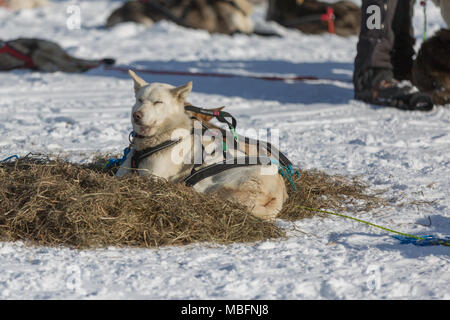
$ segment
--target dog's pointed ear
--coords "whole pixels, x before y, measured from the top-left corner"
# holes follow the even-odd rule
[[[191,81],[186,84],[182,86],[171,89],[171,92],[175,98],[179,100],[180,102],[184,102],[189,93],[192,91],[192,87],[193,85],[192,81]]]
[[[131,70],[128,70],[128,73],[133,80],[134,82],[134,88],[136,94],[143,86],[144,86],[148,84],[147,82],[138,76],[137,77],[136,73]]]

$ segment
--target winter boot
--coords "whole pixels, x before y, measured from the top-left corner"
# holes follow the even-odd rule
[[[394,79],[392,71],[388,69],[369,69],[362,73],[362,75],[355,82],[355,99],[378,105],[393,107],[405,110],[429,111],[433,109],[433,103],[431,97],[428,95],[420,92],[414,87],[404,82],[400,82]]]

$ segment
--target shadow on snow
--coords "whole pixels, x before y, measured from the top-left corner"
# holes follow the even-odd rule
[[[294,63],[286,61],[269,60],[229,61],[200,61],[187,62],[173,61],[135,61],[129,66],[117,66],[121,68],[129,68],[134,70],[148,82],[160,82],[169,83],[177,86],[192,80],[194,84],[194,92],[209,94],[216,94],[231,97],[240,97],[246,99],[277,101],[281,103],[292,103],[313,104],[317,103],[340,104],[347,104],[353,97],[353,87],[351,80],[353,64],[349,63],[330,62],[316,63]],[[246,77],[245,75],[286,77],[303,76],[312,76],[322,79],[318,81],[298,81],[292,82],[263,80]],[[153,70],[175,72],[238,74],[238,76],[230,78],[207,76],[179,75],[162,75],[138,70]],[[126,79],[130,78],[126,72],[98,68],[88,72],[87,75],[100,76],[111,76]]]

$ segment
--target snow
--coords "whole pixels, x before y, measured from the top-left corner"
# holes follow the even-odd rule
[[[450,108],[439,106],[429,113],[409,112],[369,105],[354,101],[351,80],[357,37],[343,38],[330,35],[311,36],[263,21],[265,6],[258,7],[254,15],[255,22],[283,33],[282,39],[237,35],[232,37],[185,29],[168,22],[160,22],[150,29],[129,22],[109,30],[101,28],[108,14],[122,2],[113,0],[81,1],[61,1],[49,7],[12,13],[0,8],[0,38],[6,40],[18,37],[40,37],[56,41],[72,54],[82,57],[116,57],[118,65],[167,70],[285,76],[310,75],[333,80],[290,83],[241,78],[210,78],[140,74],[148,81],[164,82],[179,85],[194,79],[194,90],[190,97],[192,104],[209,108],[224,105],[238,120],[240,133],[246,133],[246,129],[270,128],[279,130],[281,148],[299,168],[316,168],[332,174],[357,175],[375,189],[385,190],[396,206],[376,209],[362,214],[358,217],[397,230],[418,235],[432,234],[442,236],[450,235]],[[0,243],[0,299],[450,299],[450,276],[449,249],[445,247],[422,247],[401,244],[385,232],[353,221],[331,217],[300,220],[294,223],[278,220],[278,224],[287,230],[288,238],[258,243],[229,245],[203,244],[152,249],[109,248],[79,251],[66,248],[33,247],[20,243]],[[97,152],[121,153],[126,144],[131,127],[129,114],[133,99],[132,82],[125,73],[96,69],[84,74],[47,74],[20,70],[0,74],[0,159],[16,154],[23,155],[29,152],[59,153],[74,161],[88,161]],[[67,6],[76,4],[81,8],[81,29],[67,29]],[[428,35],[444,25],[438,9],[429,1],[428,12]],[[417,4],[414,23],[418,46],[422,38],[423,18],[421,7]]]

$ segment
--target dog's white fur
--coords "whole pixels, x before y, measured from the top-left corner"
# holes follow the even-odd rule
[[[167,140],[182,139],[179,143],[142,160],[139,164],[138,173],[142,175],[154,175],[172,182],[180,182],[189,175],[193,167],[193,155],[194,139],[191,133],[193,126],[200,124],[190,118],[184,109],[185,99],[192,89],[192,82],[180,87],[175,87],[168,84],[156,83],[149,84],[133,72],[128,71],[134,82],[136,102],[132,109],[132,115],[131,119],[134,131],[145,138],[136,139],[129,155],[116,174],[117,178],[131,173],[131,158],[134,150],[140,150],[157,145]],[[276,217],[287,197],[286,187],[283,178],[272,169],[273,174],[267,174],[266,166],[253,165],[252,166],[232,168],[200,181],[194,185],[194,189],[200,192],[217,194],[223,199],[240,203],[247,207],[253,215],[265,219],[272,219]],[[134,112],[140,112],[142,117],[136,122],[133,116]],[[174,154],[183,161],[173,161]]]
[[[442,16],[447,25],[448,28],[450,28],[450,0],[433,0],[433,1],[436,5],[440,7],[441,13]]]
[[[6,7],[9,9],[13,10],[28,9],[47,5],[49,4],[49,0],[7,0],[6,3]]]

